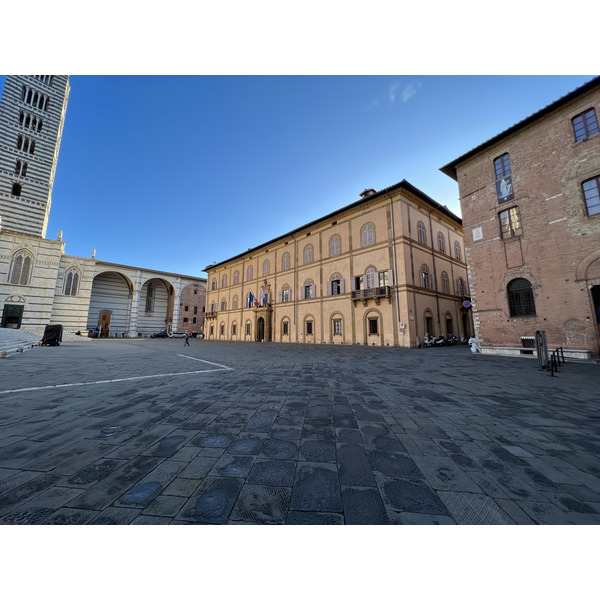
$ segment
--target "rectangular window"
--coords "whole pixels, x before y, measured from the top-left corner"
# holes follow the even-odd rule
[[[187,312],[188,312],[188,306],[185,306],[184,311]]]
[[[312,297],[312,287],[311,285],[307,285],[304,289],[305,289],[305,293],[304,297],[307,299],[313,298]]]
[[[197,318],[195,317],[193,317],[193,324],[196,324],[197,322]]]
[[[522,229],[520,219],[519,211],[518,207],[512,207],[512,208],[499,212],[500,230],[502,239],[508,239],[522,234]]]
[[[378,319],[376,318],[369,318],[368,322],[369,330],[369,334],[374,335],[378,334]]]
[[[289,324],[287,321],[283,323],[283,335],[289,335]]]
[[[187,317],[183,319],[183,322],[186,323],[188,322],[188,318]]]
[[[331,283],[331,294],[333,295],[337,295],[341,294],[341,291],[340,280],[333,280]]]
[[[384,287],[389,285],[389,276],[387,271],[383,271],[378,273],[379,283],[379,287]]]
[[[575,141],[580,141],[588,138],[600,131],[598,124],[595,108],[592,108],[578,115],[572,119],[573,130],[575,137]]]
[[[341,335],[342,331],[342,323],[341,319],[334,319],[333,322],[333,334],[336,335]]]
[[[514,197],[512,185],[510,157],[507,152],[494,160],[494,164],[498,202],[502,203],[511,199]]]
[[[234,324],[232,326],[232,334],[233,336],[237,335],[237,326],[238,325]]]
[[[312,335],[313,333],[313,322],[311,321],[307,321],[306,324],[306,334],[308,335]]]
[[[224,334],[224,325],[221,325],[220,328],[220,335],[223,336]]]
[[[582,185],[588,215],[593,215],[600,214],[600,176],[584,181]]]
[[[197,315],[198,311],[198,307],[196,305],[194,308],[194,315]]]
[[[247,325],[246,323],[246,335],[250,335],[251,331],[251,326],[249,322]]]

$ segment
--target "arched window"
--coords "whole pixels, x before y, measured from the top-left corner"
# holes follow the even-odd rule
[[[33,262],[31,255],[25,250],[21,250],[14,254],[13,256],[11,268],[11,274],[9,282],[12,284],[29,286]]]
[[[237,309],[238,307],[238,296],[236,295],[234,295],[232,302],[232,307],[233,309]]]
[[[263,264],[263,276],[268,276],[270,273],[270,262],[269,260],[265,260]]]
[[[239,284],[239,271],[236,270],[234,273],[233,278],[233,284],[235,285]]]
[[[64,289],[63,291],[64,295],[69,295],[73,296],[77,295],[78,291],[79,275],[78,271],[74,267],[66,273]]]
[[[441,273],[442,288],[442,292],[445,293],[449,293],[449,280],[448,275],[445,271]]]
[[[290,256],[287,252],[283,254],[282,259],[282,270],[288,270],[290,267]]]
[[[437,238],[438,236],[438,249],[441,253],[445,253],[445,240],[444,235],[440,232],[439,232]]]
[[[336,234],[331,237],[329,242],[330,256],[335,256],[341,254],[341,237]]]
[[[309,244],[304,248],[304,264],[309,264],[313,262],[313,246]]]
[[[156,286],[154,283],[149,283],[147,287],[145,310],[146,313],[152,312],[154,309],[155,298]]]
[[[417,226],[418,238],[419,243],[426,245],[427,243],[427,238],[425,226],[422,222],[418,222]]]
[[[213,277],[212,281],[211,282],[211,291],[217,289],[217,282],[216,278]]]
[[[305,281],[302,290],[302,299],[308,299],[316,297],[316,287],[311,279]]]
[[[247,275],[246,279],[247,281],[251,281],[253,278],[253,268],[250,264],[247,269]]]
[[[216,304],[213,300],[210,305],[210,312],[215,312],[216,310]]]
[[[422,287],[426,289],[431,289],[431,279],[428,267],[427,265],[422,265],[420,272],[421,286]]]
[[[465,296],[466,294],[466,290],[464,282],[462,278],[458,278],[457,285],[457,294],[460,296]]]
[[[283,302],[290,302],[291,300],[291,289],[289,285],[285,284],[282,288],[280,294],[280,301]]]
[[[369,267],[365,272],[364,281],[365,289],[371,289],[376,287],[378,280],[377,276],[377,272],[374,267]]]
[[[510,315],[512,317],[523,317],[536,316],[535,304],[533,291],[531,283],[527,280],[523,278],[517,278],[510,281],[507,287],[507,292]]]
[[[221,280],[221,288],[223,288],[227,286],[227,275],[225,274],[223,274]]]
[[[361,243],[362,247],[373,245],[375,242],[375,228],[373,223],[367,223],[362,227],[361,232]]]
[[[222,298],[221,300],[220,309],[221,311],[225,311],[227,306],[227,303],[225,298]]]
[[[462,259],[461,247],[459,242],[457,241],[454,246],[455,250],[455,256],[458,261],[461,261]]]

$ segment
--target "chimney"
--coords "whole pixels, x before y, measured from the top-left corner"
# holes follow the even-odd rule
[[[365,190],[359,194],[362,199],[364,199],[376,193],[376,192],[374,189],[370,188]]]

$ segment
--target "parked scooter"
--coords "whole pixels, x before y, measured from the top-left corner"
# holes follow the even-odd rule
[[[441,335],[437,337],[434,342],[434,346],[442,346],[448,344],[444,335]]]
[[[424,346],[427,347],[433,347],[435,338],[431,335],[429,333],[425,333],[423,340]]]
[[[447,338],[447,344],[450,345],[455,345],[458,343],[458,339],[456,335],[452,334],[449,334]]]
[[[464,333],[462,334],[461,334],[459,342],[461,345],[465,345],[469,343],[469,337]]]

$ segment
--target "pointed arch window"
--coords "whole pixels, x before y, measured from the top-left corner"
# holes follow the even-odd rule
[[[282,270],[288,270],[290,267],[290,254],[286,252],[286,253],[283,254],[282,259]]]
[[[438,249],[441,253],[445,253],[445,239],[444,235],[440,232],[439,232],[437,238],[438,236]]]
[[[371,289],[376,287],[378,281],[377,272],[374,267],[370,267],[365,270],[364,281],[365,289]]]
[[[441,273],[442,288],[442,292],[445,293],[449,293],[449,280],[448,275],[445,271]]]
[[[236,270],[234,273],[233,278],[233,283],[234,285],[238,285],[239,283],[239,271]]]
[[[310,243],[305,247],[304,252],[304,264],[309,264],[313,262],[313,247]]]
[[[216,278],[213,277],[212,281],[211,282],[211,291],[216,290],[217,288],[217,282]]]
[[[156,283],[149,283],[147,287],[146,301],[145,306],[145,312],[148,313],[153,312],[155,303],[156,287]]]
[[[465,296],[466,294],[466,289],[465,284],[463,279],[459,277],[457,283],[457,291],[459,296]]]
[[[25,286],[30,284],[31,272],[32,272],[33,260],[30,254],[25,250],[21,250],[14,254],[12,259],[10,280],[8,281],[12,284],[21,285]]]
[[[431,289],[431,276],[427,265],[422,265],[420,272],[421,286],[426,289]]]
[[[426,245],[427,243],[427,238],[425,226],[422,222],[418,222],[417,226],[418,240],[420,244]]]
[[[361,232],[361,241],[362,247],[373,245],[375,242],[375,228],[373,223],[367,223],[362,227]]]
[[[247,276],[246,280],[250,282],[253,278],[253,268],[250,264],[247,269]]]
[[[225,274],[223,274],[221,280],[221,288],[223,288],[227,286],[227,275]]]
[[[76,296],[78,292],[79,277],[79,273],[76,268],[71,268],[66,274],[64,287],[63,291],[64,295]]]
[[[280,293],[280,301],[283,302],[290,302],[291,300],[291,289],[289,285],[285,284],[282,288],[282,289]]]
[[[238,300],[238,296],[236,295],[234,295],[232,302],[232,308],[237,310],[239,301]]]
[[[265,260],[263,264],[263,276],[268,276],[270,273],[270,262],[269,260]]]
[[[455,256],[458,261],[461,261],[462,259],[462,255],[460,243],[457,241],[454,246],[455,248]]]
[[[340,236],[336,234],[331,237],[329,245],[330,249],[330,256],[335,256],[340,254],[341,252],[341,238]]]

